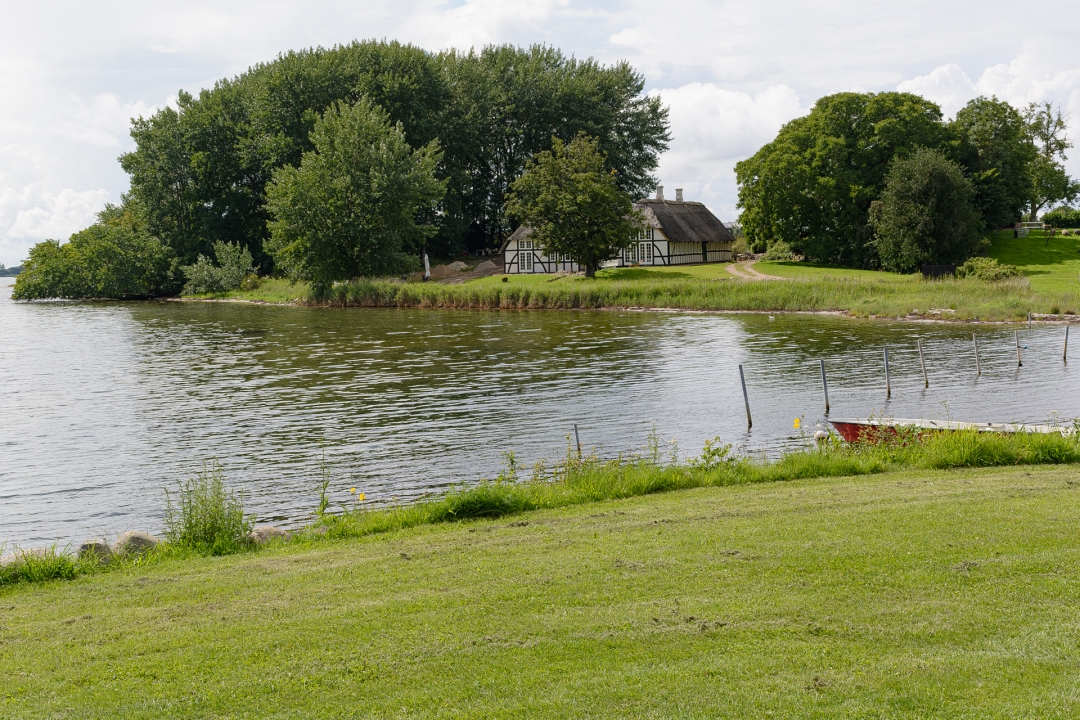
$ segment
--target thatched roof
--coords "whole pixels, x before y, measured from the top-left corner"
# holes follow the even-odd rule
[[[651,198],[636,201],[635,207],[640,210],[652,227],[661,229],[671,242],[733,242],[735,238],[729,229],[702,203],[658,200]]]

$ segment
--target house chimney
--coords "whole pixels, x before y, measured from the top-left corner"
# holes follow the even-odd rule
[[[656,199],[659,201],[664,201],[663,188],[661,184],[656,187]]]
[[[683,202],[683,189],[681,188],[677,188],[676,191],[676,202],[680,202],[679,203]]]

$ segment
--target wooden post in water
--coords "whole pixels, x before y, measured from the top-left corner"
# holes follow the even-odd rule
[[[979,359],[979,355],[977,339],[977,335],[973,333],[973,342],[975,355],[975,359],[977,372],[977,376],[981,376],[981,369]]]
[[[819,360],[820,364],[821,380],[822,380],[825,403],[825,414],[828,415],[830,411],[830,407],[826,375],[824,359]]]
[[[884,350],[884,354],[885,374],[887,394],[887,399],[891,398],[891,387],[889,367],[889,360],[887,346]]]
[[[1067,350],[1069,329],[1068,324],[1066,327],[1064,344],[1063,349],[1063,362],[1067,362]]]
[[[1016,350],[1017,360],[1018,367],[1022,367],[1020,347],[1018,337],[1018,331],[1014,330],[1014,334],[1016,346]]]
[[[1030,312],[1027,314],[1028,326],[1029,331],[1031,328],[1031,314]]]
[[[752,429],[752,421],[744,375],[743,367],[740,363],[739,368],[740,380],[741,384],[748,425],[748,430]]]
[[[921,343],[921,339],[918,339],[917,342],[919,352],[921,369],[924,377],[924,387],[927,388],[929,387],[927,374],[925,366],[923,350]]]
[[[574,425],[574,433],[578,455],[580,460],[582,452],[580,440],[578,431],[578,427],[576,423]]]

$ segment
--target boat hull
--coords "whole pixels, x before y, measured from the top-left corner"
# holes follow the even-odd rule
[[[967,431],[1009,433],[1025,432],[1034,433],[1059,433],[1065,435],[1075,432],[1072,426],[1066,426],[1047,424],[1000,423],[981,423],[950,421],[938,421],[918,419],[841,419],[829,420],[840,436],[847,442],[874,442],[894,438],[902,432],[912,432],[919,438],[928,433]]]

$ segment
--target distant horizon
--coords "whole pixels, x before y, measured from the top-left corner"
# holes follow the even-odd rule
[[[733,165],[772,139],[783,123],[807,113],[819,97],[841,91],[909,91],[938,103],[948,118],[973,97],[993,94],[1020,107],[1030,101],[1052,100],[1070,112],[1070,138],[1080,139],[1080,58],[1075,57],[1069,30],[1080,20],[1080,6],[1042,2],[1027,14],[1038,22],[1019,25],[1011,4],[962,2],[878,7],[841,3],[824,8],[781,2],[718,6],[698,0],[654,5],[628,1],[586,2],[547,0],[526,3],[479,0],[432,3],[412,0],[360,8],[338,1],[268,8],[241,0],[229,5],[193,3],[170,8],[25,5],[9,10],[0,35],[0,132],[0,263],[21,266],[31,245],[46,238],[62,239],[91,223],[107,202],[118,203],[129,182],[115,158],[134,146],[128,134],[131,117],[147,116],[174,102],[180,89],[193,93],[289,50],[346,43],[369,37],[395,39],[434,51],[497,44],[548,44],[580,58],[593,57],[606,65],[624,59],[645,75],[647,92],[658,94],[671,109],[672,148],[662,156],[657,176],[666,188],[683,187],[686,199],[703,202],[725,223],[739,218]],[[1074,177],[1080,174],[1076,151],[1065,166]]]

